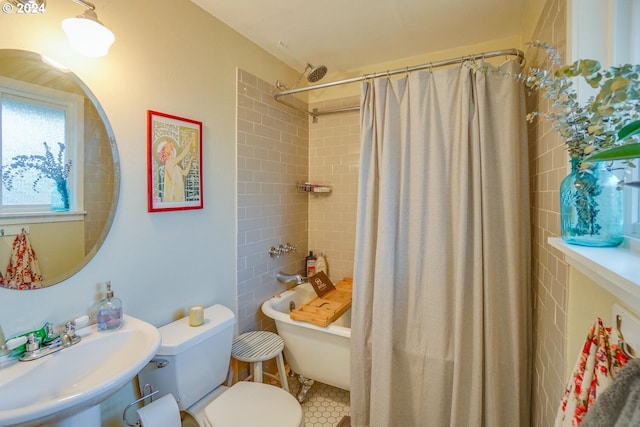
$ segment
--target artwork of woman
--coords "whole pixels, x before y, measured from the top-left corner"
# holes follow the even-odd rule
[[[177,154],[176,142],[167,137],[165,142],[158,152],[158,157],[164,165],[164,185],[162,200],[164,202],[185,201],[185,195],[184,177],[188,175],[191,169],[192,163],[195,158],[196,140],[196,134],[192,132],[190,142],[185,145],[181,152]],[[186,165],[181,164],[183,160],[188,154],[192,154],[187,160]]]

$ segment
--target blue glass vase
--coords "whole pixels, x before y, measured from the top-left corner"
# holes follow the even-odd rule
[[[561,237],[565,242],[578,245],[597,247],[611,247],[619,245],[624,240],[623,225],[623,195],[618,186],[620,182],[611,171],[607,169],[606,162],[595,162],[592,167],[585,169],[578,169],[579,159],[572,159],[572,166],[571,173],[561,182],[560,191]]]
[[[57,212],[66,212],[70,210],[70,200],[68,186],[66,180],[64,181],[57,181],[55,187],[52,188],[51,193],[51,210]]]

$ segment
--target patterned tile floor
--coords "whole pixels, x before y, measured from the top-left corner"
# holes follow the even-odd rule
[[[350,396],[348,391],[333,387],[316,381],[307,394],[307,399],[302,404],[305,417],[305,427],[335,427],[345,415],[349,415],[350,411]],[[293,377],[289,376],[289,383],[292,394],[297,395],[301,387],[297,377]]]

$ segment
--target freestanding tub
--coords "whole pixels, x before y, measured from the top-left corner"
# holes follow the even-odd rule
[[[313,287],[308,283],[304,283],[273,297],[262,304],[262,310],[265,315],[274,319],[278,333],[285,343],[284,353],[287,361],[293,372],[307,379],[316,380],[349,391],[350,371],[350,360],[351,310],[349,310],[334,322],[326,327],[320,327],[308,322],[297,321],[290,319],[290,303],[294,303],[296,308],[316,297]],[[298,399],[303,401],[304,395]]]

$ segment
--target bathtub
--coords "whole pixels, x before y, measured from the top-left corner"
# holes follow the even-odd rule
[[[310,283],[304,283],[273,297],[262,304],[262,310],[265,315],[274,319],[278,333],[282,338],[285,344],[284,352],[287,361],[293,372],[305,378],[317,381],[349,391],[350,371],[350,360],[351,310],[349,310],[334,322],[326,327],[320,327],[308,322],[297,321],[290,319],[290,302],[294,302],[296,308],[316,297],[315,292]]]

